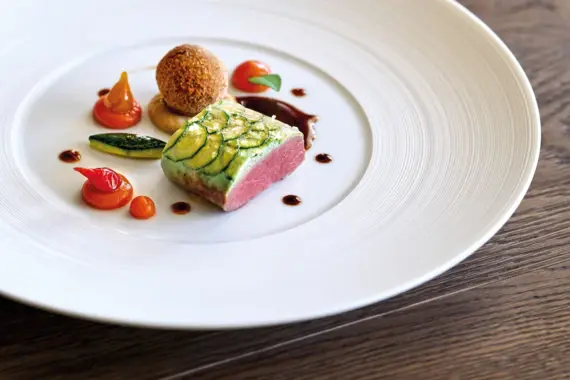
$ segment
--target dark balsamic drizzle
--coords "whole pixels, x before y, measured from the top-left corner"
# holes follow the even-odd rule
[[[80,161],[81,157],[81,155],[79,151],[73,150],[66,150],[62,152],[58,156],[61,161],[62,161],[66,163],[74,163]]]
[[[180,215],[188,213],[191,211],[191,206],[189,203],[180,201],[182,202],[177,202],[172,204],[171,207],[172,212]]]
[[[283,203],[289,206],[296,206],[302,203],[301,198],[295,195],[287,195],[282,198]]]
[[[330,163],[332,160],[332,156],[329,156],[331,155],[325,153],[321,153],[321,154],[316,155],[315,160],[320,163],[325,164]]]
[[[282,122],[296,127],[303,133],[305,141],[305,149],[307,150],[312,146],[312,142],[316,137],[313,125],[318,121],[318,116],[305,113],[297,108],[283,101],[273,98],[254,96],[243,96],[236,98],[237,102],[246,107],[261,113],[269,117],[273,117]]]
[[[302,88],[293,88],[291,91],[292,94],[297,97],[302,97],[306,96],[306,91]]]
[[[98,96],[100,97],[105,95],[109,93],[111,89],[105,88],[102,89],[98,91]]]

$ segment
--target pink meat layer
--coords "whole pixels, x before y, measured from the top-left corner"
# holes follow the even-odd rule
[[[304,142],[302,137],[294,137],[284,143],[275,149],[266,157],[249,170],[237,185],[230,192],[223,207],[224,211],[232,211],[244,205],[253,198],[266,189],[273,183],[282,179],[290,174],[303,162],[305,155]]]

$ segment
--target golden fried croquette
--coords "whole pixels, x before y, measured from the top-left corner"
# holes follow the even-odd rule
[[[204,108],[220,99],[226,95],[228,84],[228,75],[222,63],[213,53],[202,47],[194,45],[184,44],[171,49],[160,61],[156,70],[156,80],[160,91],[168,107],[183,115],[194,116]]]

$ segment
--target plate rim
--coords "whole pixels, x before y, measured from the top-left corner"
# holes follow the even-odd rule
[[[482,37],[490,38],[513,70],[516,79],[527,98],[525,101],[530,117],[529,121],[533,123],[536,145],[533,151],[529,150],[529,164],[522,176],[518,194],[513,193],[513,199],[507,209],[479,240],[472,243],[470,247],[428,273],[402,284],[397,288],[371,299],[358,299],[351,304],[345,304],[335,309],[331,308],[325,312],[315,313],[301,317],[276,319],[265,323],[209,324],[201,324],[187,323],[183,324],[142,322],[90,314],[86,312],[66,309],[51,305],[41,300],[25,297],[0,289],[0,294],[5,297],[27,305],[59,314],[87,320],[127,326],[162,329],[201,330],[215,329],[220,330],[240,328],[259,328],[319,319],[362,308],[385,300],[408,291],[419,286],[449,270],[470,256],[493,237],[505,224],[509,220],[520,205],[527,193],[535,176],[539,160],[541,141],[541,128],[540,111],[532,85],[521,64],[514,54],[500,37],[482,20],[463,5],[456,1],[440,0],[476,24],[482,30]]]

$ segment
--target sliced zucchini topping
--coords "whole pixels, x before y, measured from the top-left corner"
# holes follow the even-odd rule
[[[229,146],[226,146],[213,162],[203,168],[203,173],[210,175],[215,175],[225,170],[232,161],[236,156],[239,150],[240,149]]]
[[[222,129],[221,133],[225,141],[232,140],[237,138],[242,135],[248,131],[250,127],[247,119],[243,118],[243,117],[238,115],[238,116],[232,118],[225,129]]]
[[[230,163],[225,171],[226,175],[231,179],[235,179],[240,169],[247,160],[249,157],[240,153],[239,152],[236,156]]]
[[[254,130],[252,129],[237,139],[237,142],[240,148],[251,148],[258,147],[264,144],[266,140],[267,140],[269,136],[269,132],[267,129],[261,130]]]
[[[202,119],[201,124],[207,129],[208,133],[214,133],[219,131],[227,126],[230,119],[230,116],[223,109],[217,108],[211,108],[206,114],[204,118]]]
[[[260,113],[246,108],[237,103],[225,100],[209,106],[198,115],[190,120],[188,125],[172,135],[163,152],[164,157],[174,161],[180,161],[187,167],[209,176],[215,176],[221,173],[231,179],[239,175],[239,171],[249,159],[263,154],[269,148],[269,144],[274,144],[300,132]]]
[[[199,169],[204,167],[214,161],[218,155],[222,146],[222,138],[220,134],[211,134],[207,136],[206,142],[197,153],[190,158],[183,161],[185,166],[187,166],[193,169]]]
[[[163,153],[164,153],[169,150],[172,146],[176,144],[181,136],[185,130],[185,128],[179,128],[175,133],[171,135],[171,137],[168,141],[163,151]]]
[[[200,123],[193,123],[183,129],[179,137],[170,148],[164,152],[168,158],[174,161],[179,161],[191,158],[205,145],[208,135],[206,129]],[[171,140],[175,139],[177,132],[171,137]]]

